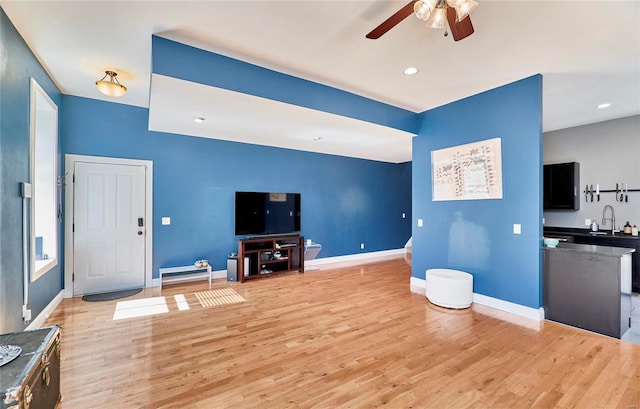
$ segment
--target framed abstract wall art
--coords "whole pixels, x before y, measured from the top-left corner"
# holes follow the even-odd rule
[[[501,138],[494,138],[437,150],[431,151],[432,175],[432,201],[499,199],[503,198],[502,183]]]

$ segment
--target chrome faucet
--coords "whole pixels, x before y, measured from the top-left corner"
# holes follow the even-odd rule
[[[603,226],[605,225],[607,220],[611,221],[611,231],[612,235],[616,233],[615,226],[615,212],[612,206],[610,205],[606,205],[603,210],[602,221]],[[607,208],[611,208],[611,218],[605,218]]]

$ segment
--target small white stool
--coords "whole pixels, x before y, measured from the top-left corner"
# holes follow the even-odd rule
[[[471,305],[473,296],[473,276],[468,273],[456,270],[448,269],[430,269],[426,271],[426,288],[425,295],[430,302],[436,305],[448,308],[460,309],[467,308]]]

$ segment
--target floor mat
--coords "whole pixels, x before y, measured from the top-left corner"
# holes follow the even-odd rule
[[[242,297],[234,290],[230,288],[224,288],[226,289],[208,290],[210,291],[197,292],[194,294],[200,303],[203,307],[207,307],[244,302],[247,301]]]
[[[82,296],[82,300],[85,301],[91,302],[108,301],[128,297],[139,293],[142,291],[142,288],[134,289],[109,292]]]

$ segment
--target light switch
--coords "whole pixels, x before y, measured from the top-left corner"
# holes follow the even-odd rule
[[[585,222],[585,226],[590,226],[591,224],[591,219],[585,219],[584,224]]]
[[[402,219],[405,219],[406,217],[406,213],[402,213]]]
[[[169,225],[171,224],[171,220],[170,217],[162,217],[162,225]]]
[[[418,219],[418,227],[423,227],[423,219]]]
[[[513,233],[518,235],[521,234],[521,224],[514,224],[513,227]]]

